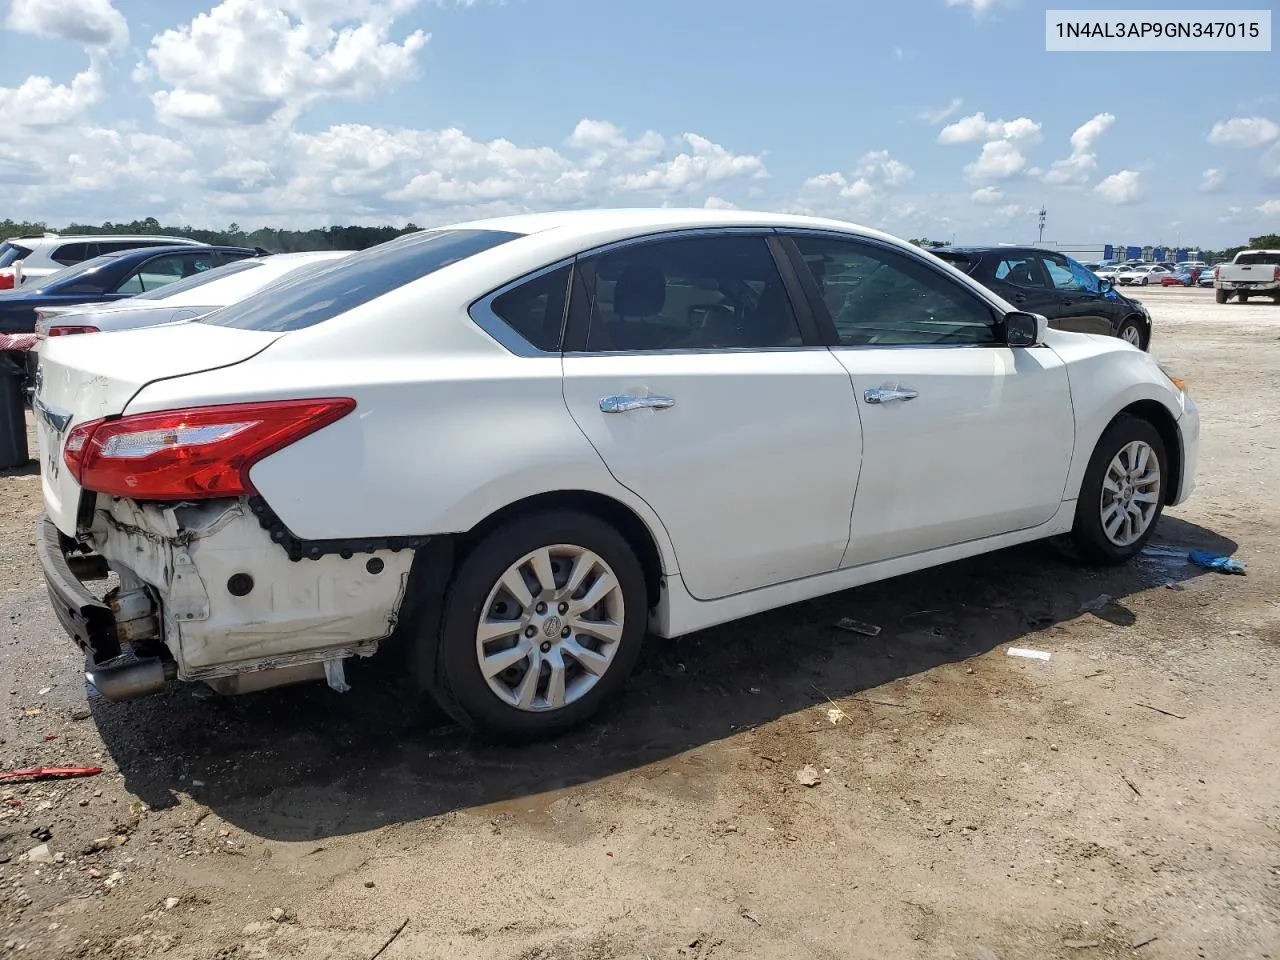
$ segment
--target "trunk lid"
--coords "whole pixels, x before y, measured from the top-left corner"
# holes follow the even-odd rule
[[[40,450],[42,489],[46,513],[62,533],[75,536],[81,491],[62,459],[63,444],[70,430],[86,421],[122,415],[132,397],[147,384],[237,364],[254,356],[285,334],[249,331],[186,322],[170,327],[105,334],[49,338],[39,345],[32,404]]]

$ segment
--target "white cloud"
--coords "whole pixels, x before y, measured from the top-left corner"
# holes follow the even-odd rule
[[[589,152],[588,166],[601,166],[620,157],[630,162],[643,162],[655,159],[661,155],[666,145],[665,139],[657,132],[647,131],[635,140],[629,140],[622,128],[608,121],[582,119],[564,142],[565,146]]]
[[[970,200],[975,203],[986,205],[998,203],[1003,199],[1004,195],[999,189],[991,186],[986,186],[973,191],[970,196]]]
[[[1264,202],[1256,208],[1258,212],[1266,216],[1280,216],[1280,199],[1273,199]]]
[[[1249,117],[1247,118],[1235,118],[1215,123],[1208,136],[1209,143],[1217,145],[1244,148],[1256,148],[1280,139],[1280,125],[1265,117]]]
[[[417,56],[430,37],[419,29],[397,42],[389,38],[394,19],[414,5],[414,0],[224,0],[207,13],[201,13],[187,24],[156,35],[134,80],[155,76],[163,87],[151,96],[158,117],[165,121],[215,125],[260,124],[273,120],[292,121],[313,104],[327,98],[362,99],[413,76]]]
[[[914,170],[904,163],[893,158],[887,150],[868,151],[860,158],[854,170],[855,174],[861,178],[877,179],[888,186],[900,186],[914,178]]]
[[[1101,198],[1110,203],[1118,205],[1123,205],[1135,203],[1140,199],[1141,191],[1141,177],[1139,172],[1130,170],[1122,170],[1105,178],[1097,184],[1094,190]]]
[[[1115,116],[1109,113],[1099,113],[1076,129],[1071,136],[1070,140],[1072,147],[1071,155],[1066,159],[1054,162],[1045,176],[1046,181],[1053,184],[1068,185],[1080,185],[1088,182],[1097,164],[1096,154],[1094,149],[1099,139],[1114,122]]]
[[[995,212],[998,216],[1006,220],[1015,217],[1024,213],[1022,206],[1015,203],[1000,207]]]
[[[1023,116],[1011,121],[997,120],[988,120],[982,111],[963,118],[943,128],[938,134],[937,141],[941,144],[948,145],[982,141],[1006,140],[1010,141],[1025,140],[1038,143],[1040,137],[1041,125]]]
[[[949,104],[943,107],[926,109],[917,114],[917,119],[931,125],[942,123],[959,111],[963,104],[963,99],[958,97],[951,100]]]
[[[946,6],[966,6],[971,7],[975,15],[980,15],[996,6],[999,0],[945,0]]]
[[[1280,142],[1264,152],[1259,162],[1259,169],[1263,176],[1269,179],[1280,179]]]
[[[694,133],[684,133],[681,138],[690,149],[643,172],[621,174],[613,179],[613,186],[622,190],[670,194],[694,192],[707,184],[727,179],[740,177],[757,179],[767,177],[768,173],[761,155],[741,155],[732,153],[722,146]]]
[[[739,209],[738,205],[732,202],[716,196],[709,196],[703,203],[704,208],[714,210],[734,210]]]
[[[1002,139],[985,143],[978,158],[963,169],[970,182],[1010,180],[1023,172],[1026,164],[1026,158],[1015,145]]]
[[[0,87],[0,142],[14,134],[16,128],[44,128],[65,124],[77,118],[89,107],[99,102],[103,94],[101,76],[93,65],[72,78],[70,85],[56,84],[47,76],[30,76],[16,88]]]
[[[1200,189],[1203,191],[1210,192],[1215,190],[1221,186],[1225,179],[1225,174],[1223,170],[1216,168],[1210,168],[1203,171]]]
[[[13,0],[5,24],[9,29],[46,38],[66,40],[90,48],[120,49],[128,44],[129,32],[125,17],[113,7],[111,0]]]

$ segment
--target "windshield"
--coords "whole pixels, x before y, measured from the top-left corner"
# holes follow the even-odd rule
[[[144,301],[151,300],[163,300],[204,285],[261,265],[259,260],[242,260],[196,274],[164,285],[152,290],[136,295],[131,299]]]
[[[15,262],[26,258],[32,253],[31,249],[21,246],[10,241],[5,241],[0,247],[0,268],[11,266]]]
[[[243,329],[277,332],[294,331],[326,321],[456,262],[522,236],[518,234],[492,230],[445,230],[408,234],[325,265],[304,283],[285,282],[205,316],[200,322]]]

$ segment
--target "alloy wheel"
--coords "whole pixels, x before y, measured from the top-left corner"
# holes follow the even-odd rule
[[[1116,454],[1109,465],[1103,479],[1100,501],[1102,527],[1105,535],[1115,546],[1124,547],[1134,544],[1145,534],[1156,516],[1161,497],[1161,476],[1159,459],[1154,449],[1145,441],[1135,440],[1124,445]]]
[[[482,674],[490,690],[508,705],[524,711],[539,712],[558,710],[582,698],[599,682],[611,665],[622,639],[626,611],[619,577],[599,555],[580,546],[561,544],[537,549],[510,565],[490,591],[476,629],[476,656]]]

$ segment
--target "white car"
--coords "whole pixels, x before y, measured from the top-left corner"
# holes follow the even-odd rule
[[[122,300],[104,304],[87,304],[37,308],[35,334],[42,339],[51,336],[118,331],[193,319],[243,299],[276,282],[301,279],[325,264],[349,255],[350,251],[317,251],[280,254],[236,261]]]
[[[834,220],[730,211],[656,209],[515,216],[420,232],[354,254],[301,282],[264,291],[194,322],[100,336],[52,338],[43,344],[35,398],[46,510],[37,542],[56,615],[89,656],[88,680],[111,700],[158,691],[176,676],[228,694],[314,678],[346,690],[345,659],[400,648],[417,680],[460,722],[494,736],[548,735],[583,721],[621,689],[648,630],[667,638],[850,587],[1033,540],[1069,533],[1082,557],[1109,564],[1136,555],[1164,509],[1192,492],[1200,416],[1184,388],[1148,354],[1117,338],[1054,331],[931,255],[883,234]],[[81,582],[111,569],[120,584],[101,602]]]
[[[203,242],[181,237],[134,235],[63,235],[48,233],[43,235],[10,238],[0,244],[0,289],[12,289],[32,280],[47,277],[70,266],[74,266],[104,254],[150,246],[207,246]]]
[[[1169,275],[1173,272],[1157,264],[1141,264],[1123,270],[1116,275],[1115,281],[1122,285],[1159,285],[1164,276]]]
[[[1101,267],[1093,271],[1095,275],[1101,279],[1104,279],[1115,283],[1116,276],[1127,268],[1123,265],[1115,264]]]

